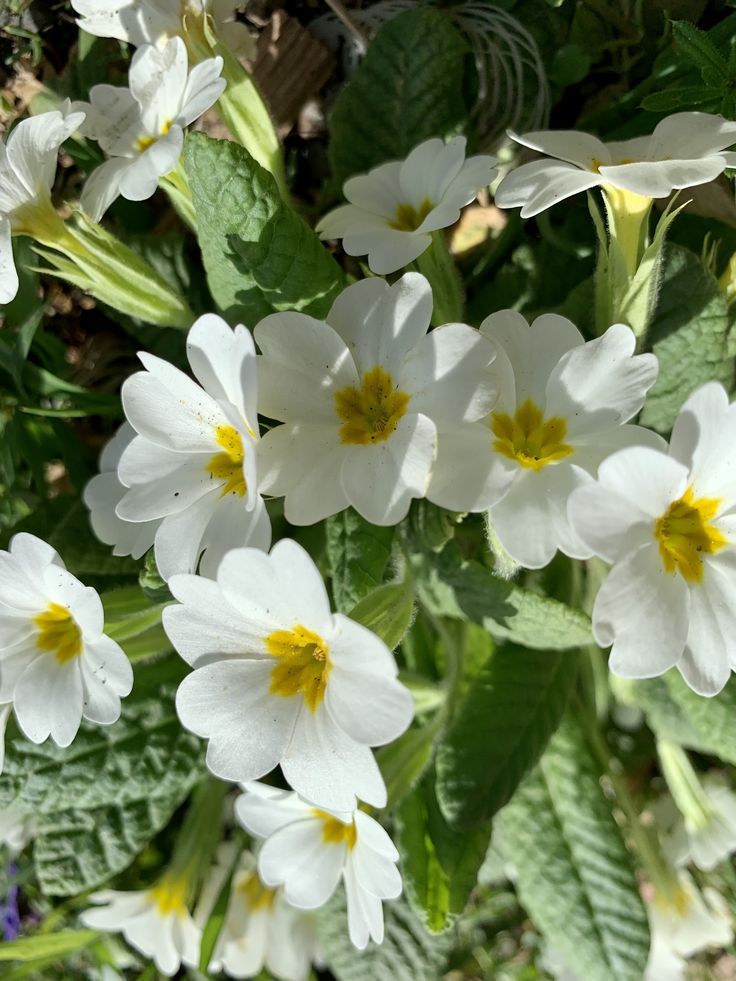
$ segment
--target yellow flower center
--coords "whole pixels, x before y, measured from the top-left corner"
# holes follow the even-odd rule
[[[410,204],[401,204],[397,207],[395,219],[389,223],[389,227],[397,230],[410,232],[417,230],[434,207],[433,203],[426,197],[417,208]]]
[[[232,425],[218,426],[215,433],[216,442],[223,448],[223,452],[214,455],[209,461],[205,469],[215,479],[225,481],[221,493],[223,497],[229,493],[234,493],[241,497],[246,494],[247,488],[243,472],[244,450],[241,435]]]
[[[348,825],[328,813],[315,808],[313,811],[314,815],[320,818],[323,823],[323,833],[322,831],[323,842],[327,844],[339,844],[346,843],[349,850],[353,849],[356,843],[357,837],[357,830],[353,820]]]
[[[377,366],[363,375],[360,388],[348,386],[335,394],[336,415],[344,422],[338,433],[343,444],[368,445],[387,440],[394,432],[400,420],[406,412],[410,401],[410,394],[395,389],[392,377],[384,368]]]
[[[237,889],[246,899],[248,907],[250,912],[254,912],[259,910],[270,909],[275,901],[276,891],[264,886],[256,872],[251,872],[246,874],[239,881],[237,885]]]
[[[148,894],[161,916],[167,916],[173,914],[180,918],[187,914],[187,887],[185,881],[179,881],[169,878],[164,878],[149,890]]]
[[[275,631],[266,638],[266,647],[269,653],[280,662],[272,670],[269,692],[285,697],[292,697],[301,693],[309,709],[314,713],[323,699],[331,667],[328,648],[324,640],[317,634],[302,625],[297,625],[291,630]]]
[[[497,452],[517,462],[520,466],[537,471],[550,464],[558,462],[574,453],[574,448],[563,441],[568,432],[566,421],[560,417],[552,417],[545,420],[542,412],[534,402],[528,400],[516,409],[513,419],[508,413],[494,412],[491,417],[491,428],[495,438],[493,445]]]
[[[689,582],[701,582],[703,575],[703,555],[713,554],[728,544],[728,539],[714,526],[708,523],[716,516],[721,503],[720,499],[706,498],[695,499],[692,487],[688,489],[682,497],[671,504],[665,514],[656,520],[654,535],[659,544],[659,550],[665,570],[672,575],[677,571]]]
[[[142,153],[168,133],[170,129],[172,121],[168,119],[162,126],[159,136],[145,136],[139,137],[136,141],[136,148],[139,153]]]
[[[46,652],[53,652],[58,662],[64,664],[78,656],[82,653],[82,636],[79,628],[67,608],[51,601],[47,609],[34,618],[34,622],[39,631],[36,642],[39,649]]]

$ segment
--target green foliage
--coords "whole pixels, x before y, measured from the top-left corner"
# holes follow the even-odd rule
[[[369,944],[367,950],[358,953],[348,938],[344,889],[339,889],[333,900],[317,912],[317,926],[327,965],[338,981],[383,981],[389,977],[393,981],[436,981],[441,975],[451,947],[451,935],[429,935],[421,922],[405,901],[401,899],[384,904],[385,937],[382,945]]]
[[[349,613],[357,604],[382,583],[389,560],[395,528],[373,526],[351,508],[327,519],[326,523],[327,541],[327,555],[335,604],[341,612]]]
[[[729,345],[730,321],[725,297],[713,277],[694,254],[682,246],[670,244],[665,247],[664,265],[661,285],[649,330],[649,342],[659,360],[659,374],[657,382],[649,394],[640,421],[665,433],[669,431],[687,396],[704,382],[715,379],[730,387],[733,381],[734,362]]]
[[[600,784],[600,770],[587,748],[579,723],[569,715],[554,737],[536,769],[528,777],[501,816],[504,848],[518,871],[518,890],[522,903],[570,969],[588,981],[642,981],[649,950],[647,919],[630,858]]]
[[[414,609],[414,591],[411,577],[406,577],[403,582],[387,584],[377,587],[356,604],[349,613],[349,617],[376,633],[392,651],[398,646],[410,625]]]
[[[481,624],[495,637],[536,649],[564,650],[592,643],[589,618],[583,613],[560,602],[512,584],[495,576],[477,561],[463,561],[455,544],[450,542],[439,555],[427,553],[414,557],[417,592],[421,603],[434,614]]]
[[[0,962],[11,961],[30,962],[52,958],[61,958],[88,946],[100,936],[99,932],[92,930],[71,930],[48,934],[40,934],[11,941],[4,941],[0,947]]]
[[[402,802],[396,816],[397,844],[402,860],[401,866],[407,898],[429,931],[439,933],[449,929],[465,908],[470,894],[477,882],[479,868],[483,862],[490,842],[491,826],[489,821],[468,832],[452,828],[444,818],[437,801],[430,771],[422,781]]]
[[[282,200],[274,178],[237,143],[209,139],[202,134],[195,133],[188,135],[185,146],[185,163],[198,223],[198,236],[210,290],[219,310],[232,324],[240,321],[251,327],[267,314],[280,310],[300,310],[318,317],[324,316],[343,283],[342,271],[314,233],[291,207]]]
[[[733,675],[723,690],[715,697],[705,698],[697,694],[690,689],[675,669],[666,674],[664,680],[670,697],[684,719],[685,725],[677,734],[676,741],[683,745],[689,745],[703,752],[714,754],[725,762],[736,765],[736,728],[733,723],[736,716],[736,683]],[[688,729],[694,734],[694,743],[688,740]]]
[[[49,741],[39,746],[17,738],[9,745],[0,784],[0,808],[18,800],[35,815],[38,826],[33,857],[39,882],[46,896],[72,896],[105,882],[126,867],[160,829],[164,827],[201,774],[201,753],[198,740],[183,730],[174,710],[171,687],[141,690],[139,678],[133,694],[123,701],[122,718],[113,726],[84,725],[71,747],[61,750]]]
[[[329,121],[331,134],[329,151],[333,174],[340,181],[387,161],[404,158],[417,144],[431,137],[445,137],[459,131],[465,123],[468,113],[462,91],[467,45],[444,11],[425,7],[399,14],[382,28],[371,44],[359,69],[337,98]]]
[[[531,650],[509,644],[496,648],[482,667],[456,711],[450,728],[437,753],[437,794],[442,812],[451,824],[464,828],[473,827],[488,820],[510,800],[519,783],[540,757],[561,720],[577,676],[579,657],[577,653]]]

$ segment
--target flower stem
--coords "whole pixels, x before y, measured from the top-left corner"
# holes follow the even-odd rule
[[[212,856],[219,840],[226,784],[208,775],[194,790],[188,812],[176,841],[171,861],[164,876],[171,881],[184,883],[190,901],[210,868]]]
[[[678,745],[667,740],[659,739],[657,743],[657,750],[665,779],[671,794],[688,827],[702,829],[711,822],[714,812],[707,795],[701,784],[686,752]]]
[[[644,250],[647,236],[648,217],[653,203],[651,198],[618,189],[609,185],[604,185],[603,190],[611,239],[616,241],[624,258],[626,271],[630,280],[634,277]]]
[[[432,235],[432,244],[416,261],[416,267],[429,281],[432,288],[434,301],[432,323],[435,326],[447,323],[462,322],[464,310],[464,299],[462,283],[457,267],[449,252],[444,236],[441,231],[434,231]]]
[[[197,228],[196,214],[188,181],[181,157],[180,157],[174,170],[160,179],[159,184],[166,193],[176,211],[182,219],[196,234]]]

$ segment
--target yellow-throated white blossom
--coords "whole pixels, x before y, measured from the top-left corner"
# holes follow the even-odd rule
[[[412,499],[425,496],[436,452],[438,427],[462,434],[466,426],[485,416],[495,400],[495,377],[487,370],[496,355],[493,346],[475,330],[463,324],[448,324],[428,333],[432,308],[431,287],[423,276],[409,272],[391,286],[377,277],[361,281],[342,291],[323,322],[297,312],[275,313],[258,323],[254,335],[263,353],[258,362],[261,413],[284,423],[265,434],[261,448],[264,488],[276,495],[285,495],[284,513],[292,524],[309,524],[352,506],[370,522],[380,525],[395,524],[406,515]]]
[[[212,772],[226,780],[247,781],[259,778],[279,765],[292,787],[318,807],[351,810],[357,797],[378,807],[386,803],[386,789],[370,748],[396,739],[409,725],[414,711],[410,694],[397,678],[397,668],[391,652],[375,634],[342,614],[332,614],[322,576],[308,554],[296,542],[286,539],[276,544],[269,555],[253,548],[229,550],[218,567],[216,581],[186,574],[172,577],[168,584],[179,605],[168,606],[163,615],[164,627],[176,650],[195,669],[179,686],[175,704],[185,727],[208,740],[207,764]]]
[[[90,90],[90,103],[76,103],[86,114],[83,133],[98,142],[109,158],[90,175],[82,191],[81,206],[94,220],[99,220],[110,205],[120,195],[132,201],[145,200],[153,195],[160,179],[175,168],[182,151],[185,128],[215,103],[225,88],[225,80],[220,77],[223,63],[220,57],[206,59],[190,70],[185,45],[179,37],[173,37],[162,47],[148,44],[139,48],[131,60],[128,88],[99,83]]]
[[[122,934],[128,943],[143,955],[152,959],[159,972],[170,978],[178,972],[182,964],[192,967],[198,966],[201,938],[201,931],[194,921],[188,907],[187,882],[165,874],[156,884],[147,890],[131,891],[103,890],[89,896],[96,907],[85,910],[80,917],[84,925],[92,929]]]
[[[0,703],[12,704],[20,729],[30,741],[41,744],[49,735],[58,746],[67,747],[77,734],[82,719],[101,724],[112,724],[119,718],[121,708],[120,699],[131,692],[133,677],[130,662],[118,644],[104,634],[104,614],[100,597],[93,588],[85,586],[65,568],[60,557],[50,545],[30,534],[20,532],[11,539],[9,551],[0,551]]]
[[[689,813],[679,818],[668,835],[666,850],[676,865],[681,866],[691,863],[703,871],[710,871],[736,851],[736,794],[715,774],[706,774],[701,786],[702,794],[700,813]]]
[[[736,153],[725,152],[736,140],[736,123],[717,115],[699,112],[680,112],[669,116],[658,123],[651,135],[620,141],[605,143],[594,136],[580,131],[542,131],[510,136],[519,143],[545,155],[544,159],[525,164],[509,173],[500,184],[495,195],[496,204],[502,208],[521,207],[521,217],[531,217],[579,192],[598,186],[607,192],[631,198],[630,205],[635,206],[635,198],[652,199],[666,197],[674,190],[699,185],[713,180],[728,167],[736,166]]]
[[[51,203],[51,191],[55,176],[58,152],[62,143],[81,126],[85,117],[83,112],[71,112],[68,100],[59,109],[22,120],[14,127],[4,142],[0,139],[0,304],[9,303],[18,291],[18,279],[11,244],[11,235],[27,235],[53,248],[64,226]]]
[[[383,941],[384,930],[382,900],[399,897],[402,887],[401,877],[396,865],[399,855],[388,834],[376,820],[361,810],[334,812],[318,809],[300,798],[298,794],[279,790],[257,783],[250,783],[235,804],[236,817],[249,832],[266,839],[258,855],[258,869],[262,880],[273,887],[282,886],[287,900],[294,906],[303,909],[315,909],[326,903],[343,879],[347,901],[349,936],[358,949],[364,949],[370,939],[379,944]]]
[[[213,575],[223,554],[232,546],[247,545],[267,549],[270,543],[270,522],[258,486],[256,452],[258,440],[256,359],[252,337],[242,325],[232,329],[219,317],[210,313],[199,318],[187,334],[187,353],[190,366],[199,383],[171,364],[153,355],[139,354],[146,370],[128,378],[122,388],[122,401],[129,425],[119,430],[102,462],[103,472],[92,480],[85,491],[85,500],[91,511],[93,528],[102,541],[115,546],[115,553],[140,556],[153,543],[158,570],[164,579],[177,572],[194,572],[201,557],[202,574]]]
[[[244,852],[240,857],[231,881],[229,902],[209,967],[210,973],[224,972],[228,978],[250,978],[260,976],[263,969],[280,981],[307,981],[313,963],[320,960],[313,914],[296,908],[287,902],[282,889],[266,886],[260,879],[252,853]],[[226,880],[230,865],[216,865],[204,888],[195,916],[200,912],[209,914]]]
[[[553,313],[540,316],[530,326],[520,313],[508,309],[487,317],[480,328],[499,353],[493,367],[500,395],[489,416],[461,429],[439,425],[439,449],[427,498],[450,510],[477,511],[489,508],[492,527],[504,549],[520,564],[534,569],[546,565],[558,549],[575,558],[589,557],[591,552],[570,527],[566,501],[574,489],[591,480],[601,460],[616,449],[639,442],[662,442],[647,430],[626,423],[638,412],[657,375],[657,360],[652,354],[634,355],[635,339],[630,328],[617,323],[601,337],[587,343],[572,322]]]
[[[736,605],[736,411],[721,384],[713,382],[702,386],[687,400],[674,425],[668,450],[634,446],[613,454],[599,466],[598,480],[576,491],[569,502],[569,516],[576,534],[595,553],[613,566],[596,597],[593,613],[594,636],[602,647],[612,646],[609,666],[614,673],[629,678],[654,678],[676,665],[688,685],[701,695],[714,695],[724,686],[736,664],[736,636],[732,627]]]
[[[419,257],[430,245],[432,232],[452,225],[458,220],[462,208],[474,200],[481,189],[487,187],[496,175],[494,156],[476,156],[465,160],[466,138],[458,135],[447,144],[436,137],[417,146],[404,161],[391,161],[375,168],[367,174],[353,177],[345,182],[343,192],[349,203],[330,212],[319,222],[317,229],[323,239],[342,239],[343,247],[349,255],[358,256],[367,254],[369,267],[375,273],[383,275],[396,271]]]

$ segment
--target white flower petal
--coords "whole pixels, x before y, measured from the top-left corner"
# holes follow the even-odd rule
[[[0,220],[0,304],[6,304],[11,302],[18,292],[19,282],[13,254],[11,238],[11,225],[9,219],[3,216]]]
[[[619,562],[632,552],[652,540],[654,524],[652,516],[648,514],[631,498],[622,496],[618,491],[600,482],[594,481],[583,485],[571,494],[568,501],[568,518],[576,533],[595,555],[599,556],[609,563]]]
[[[323,841],[323,822],[319,817],[288,824],[271,835],[261,848],[258,858],[259,874],[265,883],[272,886],[283,885],[287,901],[299,909],[315,909],[325,904],[337,887],[343,866],[347,849],[346,843],[332,844]]]
[[[126,157],[113,157],[94,169],[85,182],[80,199],[80,205],[83,211],[95,221],[99,222],[107,210],[120,194],[120,185],[124,175],[134,165],[134,160]]]
[[[83,686],[77,658],[62,665],[53,654],[44,652],[33,660],[17,682],[14,694],[14,709],[19,726],[27,738],[35,743],[42,743],[49,735],[61,748],[70,745],[77,733],[82,718],[83,706]]]
[[[673,189],[686,188],[709,182],[719,176],[726,167],[726,162],[717,155],[703,159],[685,159],[650,162],[646,161],[629,163],[618,166],[602,166],[599,171],[601,179],[617,188],[647,197],[658,198],[668,196]]]
[[[686,158],[716,153],[736,143],[736,122],[724,120],[723,116],[700,112],[679,112],[667,116],[657,124],[649,140],[649,159]]]
[[[402,161],[390,161],[372,169],[367,175],[358,175],[347,180],[343,187],[344,196],[351,204],[366,211],[392,220],[395,216],[397,207],[402,203],[400,177]]]
[[[508,209],[521,206],[521,218],[531,218],[558,203],[604,182],[598,173],[580,169],[574,164],[545,159],[526,164],[512,171],[504,178],[496,191],[495,202],[499,208]]]
[[[464,512],[484,511],[498,502],[508,489],[518,472],[517,465],[492,449],[493,436],[485,424],[477,423],[460,427],[446,428],[440,427],[438,431],[438,451],[426,497],[432,502],[449,510]]]
[[[117,475],[114,471],[101,473],[92,478],[84,488],[83,501],[90,510],[90,523],[97,538],[105,544],[114,546],[113,555],[130,555],[137,560],[146,553],[153,544],[159,521],[134,523],[125,521],[116,514],[116,507],[128,489],[118,479]]]
[[[212,578],[216,577],[222,558],[234,547],[248,547],[267,551],[271,543],[271,525],[269,515],[263,499],[257,494],[254,508],[250,512],[245,508],[241,498],[231,493],[221,500],[210,522],[205,530],[202,542],[205,549],[200,566],[200,575]]]
[[[193,372],[200,384],[213,398],[229,402],[239,410],[242,418],[252,427],[257,427],[257,386],[255,346],[250,332],[240,324],[233,329],[220,317],[214,314],[205,314],[197,319],[187,334],[187,356]]]
[[[282,539],[272,548],[269,559],[282,596],[288,599],[293,618],[298,622],[306,622],[318,624],[331,619],[330,605],[324,581],[314,562],[303,547],[291,539]]]
[[[679,661],[686,644],[690,603],[690,593],[684,581],[679,575],[667,573],[664,569],[657,545],[652,542],[638,550],[613,567],[597,596],[593,612],[593,627],[596,640],[602,648],[613,644],[608,667],[613,673],[625,678],[649,678],[661,675]]]
[[[362,888],[371,895],[379,899],[393,899],[398,897],[402,890],[402,882],[401,875],[394,862],[377,854],[363,843],[359,834],[356,845],[351,852],[348,860],[352,866],[357,880]]]
[[[180,573],[194,573],[197,567],[197,563],[204,546],[203,539],[204,533],[221,501],[220,488],[216,487],[193,501],[188,507],[176,513],[166,515],[155,533],[154,552],[159,575],[166,581],[173,575]],[[242,544],[233,539],[231,544]]]
[[[193,66],[190,71],[181,98],[181,104],[176,117],[177,122],[180,126],[185,127],[196,120],[205,112],[214,105],[226,87],[226,80],[220,77],[223,65],[223,60],[220,56],[207,59]]]
[[[383,910],[381,900],[374,896],[362,887],[351,864],[349,862],[344,871],[344,879],[347,902],[349,937],[354,946],[359,950],[365,949],[370,938],[378,945],[383,942],[384,932]]]
[[[121,519],[134,522],[146,522],[177,514],[192,506],[213,489],[213,477],[202,463],[202,457],[195,455],[188,457],[181,453],[184,463],[176,470],[149,483],[134,485],[127,490],[116,507],[116,515]]]
[[[357,743],[335,725],[321,706],[315,713],[305,708],[300,715],[291,740],[281,761],[282,770],[286,779],[296,792],[317,807],[333,811],[352,811],[356,805],[356,797],[376,807],[384,807],[386,802],[386,789],[378,767],[370,749]]]
[[[357,235],[346,235],[343,241],[343,247],[348,255],[359,256],[367,253],[369,267],[375,275],[385,276],[404,268],[420,256],[431,244],[431,235],[417,232],[408,232],[388,229],[381,236],[380,240],[370,245],[361,243]]]
[[[736,667],[736,638],[733,631],[733,612],[736,608],[736,554],[730,549],[707,557],[703,564],[703,579],[690,587],[690,613],[686,649],[678,667],[689,686],[700,695],[711,696],[716,694],[724,687],[730,676],[732,666]]]
[[[533,131],[522,135],[510,134],[517,143],[549,156],[590,169],[597,163],[608,163],[611,159],[606,144],[591,134],[574,130],[553,130],[551,131]]]
[[[172,171],[176,166],[182,151],[184,133],[178,125],[173,125],[166,134],[158,139],[134,160],[131,166],[124,170],[119,182],[119,193],[128,200],[135,201],[147,200],[156,192],[159,179]]]
[[[299,798],[297,794],[252,781],[246,785],[246,792],[240,795],[235,802],[235,813],[238,820],[247,831],[262,838],[267,838],[280,828],[306,818],[312,818],[314,809]]]

